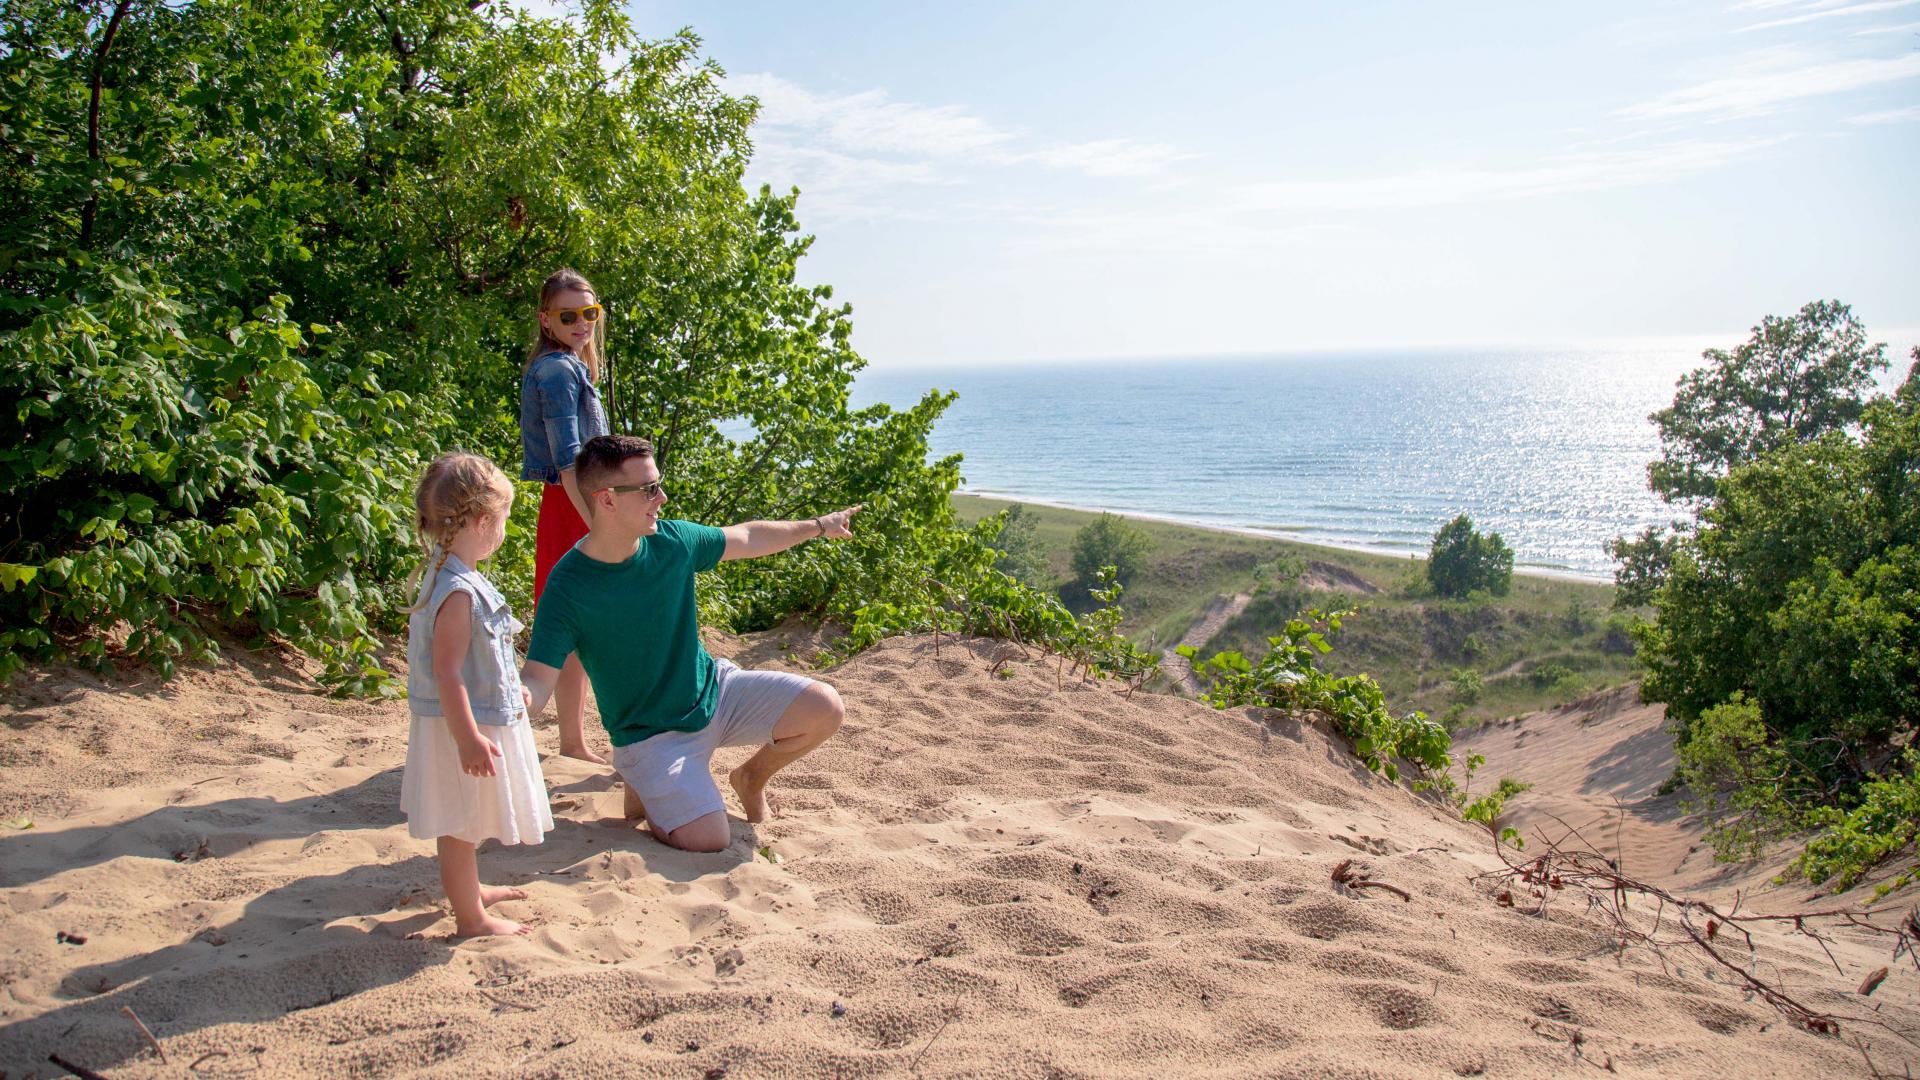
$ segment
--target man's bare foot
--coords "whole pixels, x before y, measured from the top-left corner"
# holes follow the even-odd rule
[[[583,745],[569,747],[563,744],[560,751],[561,755],[595,764],[606,764],[607,760]]]
[[[755,781],[747,772],[744,765],[729,772],[729,782],[740,801],[745,819],[750,823],[762,823],[773,817],[773,810],[765,791],[765,780]]]
[[[488,886],[482,885],[480,889],[480,899],[483,907],[489,907],[498,902],[513,900],[525,900],[528,894],[522,888],[507,886]]]
[[[484,916],[480,921],[470,926],[456,922],[455,938],[464,938],[501,935],[526,935],[530,933],[530,928],[514,921],[493,916]]]

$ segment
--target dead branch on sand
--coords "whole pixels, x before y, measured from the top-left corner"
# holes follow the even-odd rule
[[[1920,912],[1914,909],[1895,925],[1877,924],[1863,911],[1846,907],[1765,915],[1740,911],[1738,902],[1726,912],[1705,901],[1677,896],[1657,886],[1622,874],[1616,861],[1592,850],[1571,850],[1541,836],[1542,851],[1520,862],[1500,844],[1494,848],[1506,867],[1474,876],[1471,880],[1494,890],[1498,903],[1543,918],[1556,895],[1570,890],[1586,900],[1589,912],[1601,915],[1615,941],[1616,955],[1634,947],[1648,949],[1666,969],[1666,956],[1675,949],[1695,949],[1732,976],[1749,994],[1760,997],[1800,1027],[1818,1034],[1839,1036],[1841,1021],[1881,1028],[1912,1046],[1920,1046],[1916,1034],[1872,1016],[1819,1011],[1796,999],[1776,983],[1760,978],[1758,950],[1749,929],[1767,926],[1789,929],[1818,943],[1838,973],[1841,969],[1822,931],[1841,927],[1891,939],[1893,964],[1905,956],[1920,972]],[[1656,907],[1638,923],[1629,917],[1630,896],[1652,898]],[[1726,948],[1735,933],[1745,942],[1745,964],[1737,961]],[[1531,909],[1520,905],[1527,896],[1535,902]],[[1667,931],[1677,925],[1678,935]]]
[[[1411,902],[1412,897],[1406,890],[1391,884],[1366,878],[1360,871],[1353,868],[1354,859],[1346,859],[1336,865],[1332,872],[1331,877],[1334,882],[1352,888],[1372,888],[1384,890],[1399,896],[1405,902]]]

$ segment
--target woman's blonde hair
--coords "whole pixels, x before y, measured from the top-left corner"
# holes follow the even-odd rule
[[[538,312],[545,312],[553,297],[563,292],[575,290],[591,293],[598,302],[598,292],[583,275],[569,268],[563,268],[552,273],[545,281],[540,290]],[[606,319],[603,311],[602,317],[593,324],[593,332],[579,355],[587,367],[591,381],[599,382],[604,345]],[[537,358],[552,351],[571,352],[571,347],[560,342],[549,335],[536,316],[534,334],[529,343],[523,374]]]
[[[512,501],[514,492],[510,478],[488,458],[468,452],[454,451],[442,454],[429,465],[415,493],[415,530],[431,561],[430,572],[425,561],[409,581],[410,590],[424,578],[427,583],[408,612],[417,611],[428,601],[431,583],[446,562],[453,541],[463,529],[489,515],[506,513]]]

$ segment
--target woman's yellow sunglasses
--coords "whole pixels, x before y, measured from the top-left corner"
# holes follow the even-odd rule
[[[560,309],[550,309],[547,313],[555,317],[562,326],[572,326],[576,321],[583,320],[589,323],[597,322],[602,314],[602,307],[598,304],[590,304],[578,308]]]

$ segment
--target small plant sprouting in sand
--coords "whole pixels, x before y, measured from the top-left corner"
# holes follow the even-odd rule
[[[1524,848],[1524,841],[1516,828],[1499,826],[1498,821],[1508,799],[1532,788],[1532,784],[1518,781],[1510,777],[1503,777],[1492,792],[1469,801],[1461,808],[1461,818],[1482,824],[1502,842],[1510,843],[1517,848]],[[1469,757],[1469,770],[1485,759],[1475,753]]]
[[[1193,665],[1195,675],[1211,681],[1201,699],[1219,709],[1249,704],[1286,711],[1303,710],[1326,715],[1368,768],[1397,783],[1403,763],[1416,769],[1415,790],[1435,790],[1491,830],[1507,799],[1528,786],[1506,778],[1493,793],[1468,802],[1466,789],[1451,773],[1459,764],[1468,783],[1484,758],[1476,754],[1457,762],[1451,754],[1452,740],[1446,726],[1418,710],[1398,715],[1389,710],[1379,684],[1369,675],[1336,676],[1315,667],[1317,660],[1334,648],[1330,641],[1353,611],[1308,611],[1288,621],[1279,634],[1268,637],[1269,652],[1256,663],[1237,651],[1223,651]],[[1494,833],[1501,841],[1518,842],[1518,834],[1510,829]],[[1175,652],[1194,662],[1198,650],[1182,645]]]

